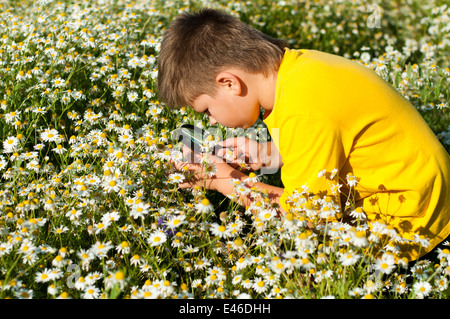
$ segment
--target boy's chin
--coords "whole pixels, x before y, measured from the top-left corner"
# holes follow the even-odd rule
[[[258,116],[251,121],[251,122],[246,128],[252,127],[258,120],[259,118],[259,114]]]
[[[257,122],[258,118],[258,116],[256,119],[247,121],[246,123],[242,123],[230,124],[226,125],[222,124],[223,125],[230,128],[237,128],[246,129],[251,127]]]

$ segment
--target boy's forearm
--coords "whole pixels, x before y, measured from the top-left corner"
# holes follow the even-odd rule
[[[285,213],[280,204],[280,198],[284,191],[284,188],[277,187],[260,182],[250,182],[245,180],[249,177],[241,172],[232,168],[228,173],[228,176],[224,176],[215,178],[211,183],[211,188],[221,193],[226,196],[231,195],[235,192],[234,187],[231,183],[232,179],[237,179],[246,184],[246,186],[250,188],[254,187],[260,190],[267,190],[269,198],[272,204],[276,204],[276,205],[281,213]],[[248,196],[241,195],[239,199],[241,200],[244,206],[249,206],[253,200]]]
[[[262,148],[260,152],[260,159],[263,164],[264,167],[268,169],[277,169],[281,167],[282,165],[282,159],[273,141],[269,141],[271,142],[262,143]]]

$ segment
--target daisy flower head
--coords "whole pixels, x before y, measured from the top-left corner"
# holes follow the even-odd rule
[[[218,237],[221,238],[226,238],[230,236],[231,234],[231,232],[229,228],[225,225],[221,225],[217,223],[212,223],[211,226],[210,230],[213,235]]]
[[[43,271],[39,272],[36,273],[35,277],[35,281],[38,282],[44,283],[50,281],[51,279],[51,270],[49,269],[44,269]]]
[[[396,267],[395,260],[394,256],[391,254],[384,253],[381,258],[376,259],[374,266],[375,271],[378,271],[383,274],[388,274],[392,272]]]
[[[440,291],[445,291],[448,287],[448,279],[446,277],[440,276],[442,277],[435,278],[434,283],[436,288]]]
[[[109,276],[105,279],[106,285],[106,289],[111,289],[115,286],[117,285],[118,286],[120,290],[122,290],[126,284],[126,279],[125,272],[120,270],[117,271],[109,274]]]
[[[137,100],[139,97],[140,96],[136,93],[138,92],[132,91],[128,93],[127,92],[127,97],[129,102],[133,102]]]
[[[259,176],[257,175],[253,172],[252,171],[244,181],[245,182],[258,182],[259,180]]]
[[[7,164],[7,162],[4,157],[0,155],[0,171],[4,170],[6,168]]]
[[[159,230],[157,230],[151,234],[147,240],[148,243],[152,246],[159,246],[166,242],[167,240],[167,236],[163,231]]]
[[[54,284],[50,284],[47,289],[48,294],[53,295],[51,296],[55,296],[58,292],[58,291],[55,285]]]
[[[318,217],[325,220],[330,218],[334,218],[339,211],[339,209],[329,205],[324,205],[320,210],[318,214]]]
[[[169,182],[177,184],[183,182],[185,178],[183,174],[179,173],[173,173],[169,175]]]
[[[19,148],[19,140],[17,137],[13,136],[8,136],[3,142],[3,152],[6,153],[12,153],[18,150]]]
[[[110,151],[110,159],[116,163],[116,162],[121,163],[125,163],[128,159],[128,157],[126,153],[120,148],[115,148],[111,150]]]
[[[352,230],[350,233],[351,239],[350,239],[352,244],[357,247],[366,247],[369,243],[368,239],[367,238],[367,234],[365,230]]]
[[[88,250],[84,249],[80,249],[77,253],[78,258],[79,257],[82,262],[83,266],[89,265],[90,261],[91,261],[95,258],[94,254],[90,249]]]
[[[92,254],[96,257],[100,259],[106,257],[108,252],[113,246],[110,241],[106,242],[102,242],[98,241],[91,247]]]
[[[60,235],[58,234],[62,234],[68,231],[69,230],[66,226],[62,225],[60,225],[60,226],[53,229],[53,231],[54,233]]]
[[[52,151],[59,155],[62,154],[68,150],[65,148],[60,144],[59,144],[54,148],[53,147]]]
[[[262,278],[260,277],[256,277],[253,282],[252,289],[259,294],[261,294],[265,292],[269,287],[268,283]]]
[[[350,216],[356,219],[357,220],[365,220],[366,218],[366,214],[364,212],[362,207],[357,207],[352,211],[350,212]]]
[[[33,290],[24,288],[21,288],[17,290],[16,289],[15,294],[14,292],[16,298],[21,299],[33,299]]]
[[[246,196],[251,192],[251,189],[244,184],[242,183],[238,184],[235,184],[234,188],[235,192],[239,195]]]
[[[224,158],[226,162],[232,163],[236,161],[236,156],[232,150],[230,149],[226,149],[226,151],[224,155]]]
[[[173,229],[182,225],[186,223],[185,218],[186,218],[185,215],[177,215],[169,218],[166,222],[165,225],[171,229]]]
[[[217,171],[217,167],[215,163],[213,162],[208,162],[204,164],[203,167],[206,173],[209,177],[211,177],[215,176]]]
[[[120,219],[120,215],[118,211],[117,210],[113,210],[113,211],[107,213],[102,216],[102,220],[104,223],[109,222],[114,222],[119,220]]]
[[[425,248],[429,246],[430,244],[430,243],[429,239],[423,236],[424,235],[414,234],[414,241],[420,245]]]
[[[116,250],[117,250],[119,254],[126,254],[130,253],[131,249],[130,244],[128,241],[122,241],[122,243],[116,246]]]
[[[351,187],[357,186],[356,185],[358,182],[358,178],[352,174],[350,173],[349,172],[346,176],[347,184],[348,185]]]
[[[232,280],[232,284],[235,285],[239,284],[242,280],[242,275],[240,274],[236,275],[235,275]]]
[[[258,217],[263,221],[267,221],[272,220],[276,215],[277,217],[277,211],[274,209],[263,209],[259,212]]]
[[[139,266],[143,264],[143,260],[140,256],[139,254],[134,254],[130,259],[130,264],[135,266]]]
[[[59,132],[55,129],[49,129],[51,128],[41,131],[40,136],[42,141],[47,142],[59,142],[60,140],[60,136]]]
[[[122,189],[123,185],[122,180],[117,178],[116,179],[114,175],[111,175],[104,179],[104,180],[102,184],[104,190],[108,193],[112,192],[116,193],[120,191]]]
[[[427,281],[422,281],[422,280],[415,283],[414,283],[412,288],[417,298],[422,299],[428,296],[430,293],[432,289],[432,288],[431,284]]]
[[[236,270],[241,270],[245,268],[253,263],[249,258],[241,257],[236,261],[235,267],[236,265]]]
[[[90,286],[86,287],[83,293],[83,298],[86,299],[98,299],[101,295],[101,291],[98,287],[94,286]]]
[[[213,211],[214,209],[213,205],[211,204],[210,200],[205,197],[199,202],[195,205],[195,209],[196,208],[198,213],[208,213]]]
[[[362,256],[357,253],[352,251],[348,251],[348,252],[343,253],[340,255],[339,260],[343,266],[350,266],[355,264],[361,257]]]
[[[189,244],[190,245],[186,245],[183,249],[182,248],[183,252],[190,253],[195,253],[199,251],[199,248],[195,246],[195,247]]]
[[[244,223],[240,220],[239,219],[234,221],[229,224],[230,231],[232,236],[237,236],[242,230],[244,226]],[[235,245],[233,246],[240,247],[244,244],[239,245],[237,242],[233,244]]]
[[[104,222],[100,222],[98,223],[94,223],[93,230],[95,234],[98,234],[102,232],[102,231],[106,231],[106,230],[110,224],[110,222],[102,223]]]
[[[271,261],[270,266],[270,267],[273,272],[278,274],[281,273],[286,270],[287,266],[287,265],[286,261],[282,260],[279,258],[275,258]]]
[[[438,260],[440,260],[440,261],[444,259],[449,263],[450,261],[450,249],[448,248],[437,248],[436,251],[438,255]]]
[[[21,111],[13,111],[9,113],[6,113],[4,116],[5,121],[8,123],[13,123],[21,119],[20,118]]]
[[[308,258],[306,257],[302,257],[299,262],[299,266],[303,269],[308,271],[309,270],[315,267],[314,263]]]
[[[131,216],[135,219],[142,218],[149,213],[150,205],[150,204],[143,202],[139,200],[139,201],[132,205],[132,209],[130,213]]]

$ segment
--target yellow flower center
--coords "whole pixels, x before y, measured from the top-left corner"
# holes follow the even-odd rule
[[[121,271],[118,272],[114,275],[116,276],[114,276],[116,280],[123,280],[125,277],[124,273]]]

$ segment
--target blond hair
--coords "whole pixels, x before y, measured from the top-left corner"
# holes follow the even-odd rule
[[[216,92],[215,78],[219,72],[229,67],[235,67],[250,73],[261,73],[266,76],[272,71],[278,70],[286,45],[284,41],[271,38],[234,17],[221,11],[210,9],[203,9],[195,13],[184,12],[174,20],[164,34],[158,58],[158,98],[170,107],[177,108],[191,104],[200,94],[207,94],[213,97]]]

